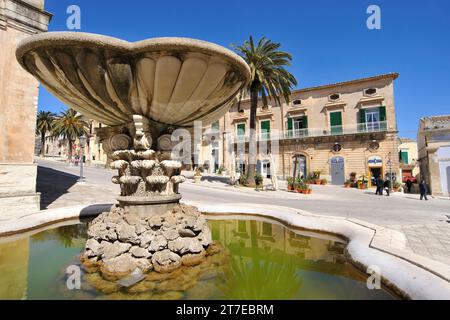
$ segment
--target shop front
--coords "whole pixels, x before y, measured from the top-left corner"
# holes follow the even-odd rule
[[[370,187],[376,187],[376,181],[378,177],[383,177],[384,173],[383,163],[383,159],[379,156],[373,156],[368,159],[368,163],[369,179]]]

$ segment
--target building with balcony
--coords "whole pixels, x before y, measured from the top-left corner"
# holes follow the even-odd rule
[[[398,137],[394,93],[394,81],[398,78],[398,74],[393,73],[293,91],[290,103],[278,105],[274,103],[268,106],[259,106],[257,114],[257,134],[260,144],[267,145],[266,153],[258,149],[258,171],[267,178],[274,174],[283,179],[293,176],[306,177],[318,171],[332,184],[341,185],[354,173],[360,178],[364,177],[373,184],[376,177],[392,175],[396,180],[399,176]],[[219,121],[210,128],[205,129],[219,132],[213,143],[205,142],[199,156],[200,164],[206,164],[212,172],[220,167],[230,170],[232,161],[236,161],[236,167],[245,172],[248,157],[250,118],[250,100],[248,99],[236,105]],[[222,135],[231,134],[235,137],[234,143],[223,142]],[[271,168],[270,153],[274,155],[277,169],[275,173]],[[278,151],[272,149],[274,139],[278,142]],[[246,151],[239,153],[239,148]]]
[[[427,182],[433,195],[442,196],[450,196],[450,115],[440,116],[424,118],[420,120],[418,136],[418,145],[419,161],[421,174],[421,178]]]

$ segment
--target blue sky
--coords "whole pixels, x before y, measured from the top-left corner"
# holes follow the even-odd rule
[[[46,0],[46,10],[54,14],[49,31],[66,31],[67,7],[73,3],[81,7],[82,18],[80,31],[109,35],[132,41],[164,36],[179,36],[196,38],[217,43],[226,47],[233,43],[240,44],[251,35],[257,38],[264,36],[282,44],[282,49],[291,53],[294,59],[291,71],[299,81],[299,88],[347,80],[391,72],[401,73],[395,88],[399,130],[401,136],[415,137],[420,116],[450,114],[449,94],[450,89],[450,0],[389,0],[383,1],[347,0],[343,1],[325,0],[304,1],[300,0],[221,0],[189,0],[151,1],[135,0],[122,1],[114,0]],[[380,5],[382,25],[382,30],[370,30],[366,27],[367,7],[372,4]],[[40,109],[58,112],[65,106],[41,88]]]

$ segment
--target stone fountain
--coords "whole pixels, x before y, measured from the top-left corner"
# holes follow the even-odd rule
[[[188,266],[197,264],[207,255],[215,252],[210,232],[205,219],[196,208],[180,205],[179,185],[186,180],[181,174],[182,164],[171,159],[173,144],[170,133],[179,128],[192,129],[195,121],[202,121],[205,126],[219,119],[229,110],[237,94],[250,80],[250,70],[245,61],[231,51],[217,45],[202,41],[183,38],[158,38],[132,43],[105,36],[80,33],[54,32],[29,37],[19,44],[16,54],[19,62],[25,69],[38,79],[45,88],[67,105],[89,118],[107,125],[96,132],[110,160],[110,167],[119,171],[111,182],[120,185],[121,191],[117,204],[110,211],[99,216],[89,226],[86,250],[82,257],[83,263],[90,269],[99,269],[107,277],[122,277],[138,270],[145,273],[154,270],[161,273],[173,271],[183,265]]]

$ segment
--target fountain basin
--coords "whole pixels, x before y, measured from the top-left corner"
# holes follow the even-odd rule
[[[4,288],[8,287],[8,281],[12,281],[18,290],[0,291],[0,299],[81,299],[85,300],[98,299],[121,299],[168,300],[183,299],[190,300],[225,299],[236,300],[289,299],[293,300],[314,299],[394,299],[398,298],[386,289],[375,291],[367,289],[364,274],[352,266],[346,259],[344,254],[347,243],[338,237],[298,231],[288,229],[274,220],[249,217],[229,218],[223,217],[211,217],[208,223],[214,237],[222,248],[191,265],[164,274],[153,272],[138,281],[128,286],[119,281],[107,280],[98,272],[88,272],[79,264],[79,257],[85,245],[88,230],[86,224],[75,221],[70,221],[58,227],[36,232],[33,236],[0,240],[0,269],[3,270],[0,280]],[[77,268],[81,268],[81,290],[71,290],[67,287],[68,271]],[[268,284],[267,278],[279,279]],[[25,267],[21,269],[16,268],[17,263]]]
[[[185,38],[157,38],[132,43],[114,38],[95,34],[64,32],[52,32],[32,36],[19,43],[16,55],[19,62],[26,70],[32,74],[54,95],[69,106],[86,116],[109,126],[118,126],[132,122],[134,115],[140,115],[150,120],[153,127],[163,128],[168,126],[181,127],[192,127],[195,121],[201,121],[207,125],[220,118],[228,111],[236,95],[250,80],[250,69],[243,59],[231,51],[220,46],[203,41]]]
[[[447,279],[449,275],[447,266],[412,255],[406,256],[392,250],[373,247],[374,238],[379,227],[359,221],[352,221],[340,218],[315,215],[299,210],[290,208],[271,206],[262,207],[249,204],[220,205],[220,207],[212,203],[189,202],[189,205],[197,206],[202,212],[208,212],[234,219],[242,219],[240,213],[244,213],[248,220],[257,216],[273,219],[291,228],[306,230],[322,233],[339,235],[347,240],[347,257],[364,273],[369,266],[378,265],[383,271],[382,282],[391,289],[399,296],[418,300],[429,299],[450,299],[450,283]],[[38,214],[25,215],[22,219],[0,226],[0,242],[7,236],[11,239],[21,239],[23,231],[33,235],[36,229],[56,223],[73,219],[93,217],[109,209],[112,205],[95,205],[93,206],[80,206],[42,211]]]

